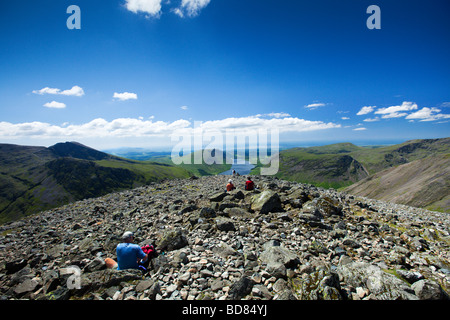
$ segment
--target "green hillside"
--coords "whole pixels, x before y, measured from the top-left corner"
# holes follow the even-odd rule
[[[4,144],[0,144],[0,223],[16,219],[77,200],[100,196],[113,192],[137,187],[151,182],[175,178],[188,178],[192,173],[180,167],[148,161],[134,161],[112,156],[74,142],[65,142],[48,148],[42,147],[32,147]]]
[[[279,152],[279,172],[275,175],[282,179],[312,184],[320,187],[340,189],[345,187],[356,195],[369,195],[376,199],[392,199],[400,203],[432,208],[442,211],[448,210],[446,202],[442,204],[443,196],[447,196],[449,191],[448,180],[448,171],[446,167],[432,166],[432,170],[424,170],[436,161],[432,159],[448,159],[450,148],[450,137],[441,139],[428,139],[407,141],[397,145],[378,147],[362,147],[347,143],[342,143],[316,147],[302,148],[293,148]],[[383,185],[378,190],[374,181],[391,181],[389,186]],[[373,181],[366,184],[360,183],[358,188],[348,188],[359,181]],[[389,170],[414,162],[415,166],[402,167],[401,170]],[[252,173],[259,174],[260,163]],[[376,174],[381,172],[376,179],[372,179]],[[397,197],[391,197],[394,193]],[[415,185],[421,184],[419,188]]]
[[[282,179],[311,184],[322,187],[329,188],[339,188],[347,186],[368,176],[369,175],[364,166],[351,154],[360,150],[362,148],[349,143],[341,143],[332,145],[304,148],[294,148],[281,151],[279,154],[280,159],[279,170],[276,176]],[[258,167],[253,171],[256,175],[259,171]]]

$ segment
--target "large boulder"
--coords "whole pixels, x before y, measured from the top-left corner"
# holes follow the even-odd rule
[[[269,190],[267,190],[255,195],[251,199],[251,209],[256,212],[260,212],[262,214],[266,214],[272,212],[279,212],[283,211],[281,200],[278,194]]]
[[[164,251],[170,251],[179,249],[185,247],[188,243],[188,242],[185,236],[182,231],[183,230],[177,229],[173,229],[164,233],[160,240],[158,242],[157,246],[159,250]]]
[[[225,217],[218,217],[214,219],[216,220],[215,221],[217,229],[221,231],[233,231],[235,230],[235,226],[232,220],[232,219]]]
[[[240,300],[246,296],[247,295],[251,293],[254,283],[254,281],[244,276],[234,283],[233,284],[230,288],[228,299],[231,300]]]
[[[219,202],[223,200],[227,195],[228,197],[228,193],[226,192],[220,192],[218,193],[217,193],[209,197],[209,200],[212,202]]]
[[[317,268],[309,273],[305,273],[300,277],[291,278],[290,281],[293,291],[295,297],[300,300],[342,300],[341,289],[339,281],[339,277],[337,273],[326,268],[317,267]]]
[[[263,251],[259,257],[262,262],[266,264],[266,271],[273,276],[277,278],[285,278],[287,273],[286,269],[289,268],[294,269],[300,262],[298,257],[295,253],[284,247],[278,246],[269,246]]]
[[[368,290],[373,299],[380,300],[416,300],[418,299],[413,290],[403,281],[391,274],[385,272],[377,266],[363,262],[351,262],[339,266],[337,270],[340,280],[353,287],[356,288],[360,287]]]
[[[448,295],[444,292],[439,284],[431,280],[423,279],[413,283],[411,287],[420,300],[438,300],[449,299]]]

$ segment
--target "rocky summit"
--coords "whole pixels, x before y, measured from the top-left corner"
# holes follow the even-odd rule
[[[237,189],[226,193],[225,186],[230,176],[218,176],[169,180],[74,203],[0,226],[0,299],[5,300],[18,299],[51,300],[85,299],[98,300],[315,300],[327,299],[344,300],[413,300],[448,299],[450,290],[450,215],[358,197],[334,190],[267,177],[255,176],[256,190],[244,191],[245,177],[233,177]],[[115,249],[124,231],[134,231],[136,244],[154,244],[160,254],[152,260],[148,271],[106,269],[105,258],[117,259]]]

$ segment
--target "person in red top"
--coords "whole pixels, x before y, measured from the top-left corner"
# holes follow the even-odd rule
[[[254,183],[249,176],[248,179],[245,183],[245,190],[248,190],[249,191],[254,189]]]

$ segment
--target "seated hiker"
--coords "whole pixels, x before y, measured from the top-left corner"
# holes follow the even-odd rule
[[[144,258],[140,260],[138,258],[137,268],[145,272],[149,265],[151,259],[158,256],[158,253],[156,249],[153,245],[146,245],[141,248],[145,255],[147,255],[147,259]],[[123,257],[127,259],[126,255],[127,254],[123,255],[124,250],[122,245],[120,250],[118,250],[119,246],[127,243],[131,237],[134,239],[134,237],[131,232],[126,232],[122,237],[125,242],[118,245],[116,249],[118,260],[121,259],[123,262]],[[109,269],[117,269],[122,270],[126,268],[119,268],[119,264],[111,258],[106,258],[105,261],[106,267]],[[140,251],[136,249],[137,245],[133,245],[137,253]],[[135,261],[132,254],[130,260]],[[118,251],[122,253],[120,259]],[[134,263],[133,264],[135,267]]]
[[[251,177],[248,177],[247,181],[245,183],[245,190],[248,190],[249,191],[254,189],[255,187],[254,183],[251,179]]]
[[[117,245],[116,251],[118,263],[118,270],[131,269],[140,269],[140,261],[147,262],[149,254],[146,254],[139,245],[133,243],[134,239],[134,235],[131,231],[126,231],[122,236],[122,242]]]
[[[235,187],[232,180],[230,178],[226,187],[227,192],[228,191],[231,191],[235,189]]]
[[[147,253],[147,259],[148,260],[139,262],[139,265],[141,265],[147,269],[151,260],[151,259],[158,256],[158,254],[155,247],[152,245],[146,245],[142,247],[141,248],[146,255]]]

